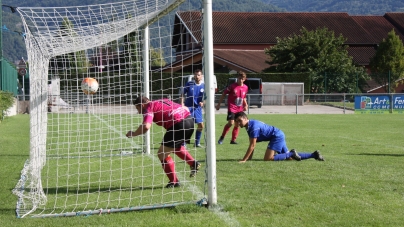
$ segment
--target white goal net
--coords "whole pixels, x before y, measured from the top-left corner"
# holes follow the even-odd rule
[[[156,154],[166,129],[154,124],[147,135],[129,138],[124,135],[130,130],[135,130],[143,121],[143,116],[138,114],[133,102],[141,93],[152,100],[167,98],[177,102],[179,87],[184,78],[198,69],[204,69],[203,61],[192,59],[197,55],[203,55],[202,28],[202,2],[181,0],[135,0],[116,3],[73,7],[42,8],[38,7],[29,8],[25,7],[17,8],[25,28],[30,78],[30,157],[25,164],[16,187],[12,192],[18,196],[17,217],[74,216],[166,207],[205,200],[206,173],[201,169],[195,178],[190,178],[190,167],[187,162],[172,154],[181,188],[166,188],[168,179]],[[205,149],[195,148],[192,140],[187,146],[189,153],[205,167]]]

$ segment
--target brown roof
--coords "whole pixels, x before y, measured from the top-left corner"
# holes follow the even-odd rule
[[[376,53],[376,49],[373,47],[349,47],[347,48],[348,52],[348,55],[353,57],[353,60],[356,64],[361,65],[369,65],[370,61],[370,60],[374,55]]]
[[[396,34],[399,35],[401,40],[404,40],[404,38],[403,34],[388,21],[385,16],[351,16],[355,21],[372,35],[377,41],[377,43],[379,43],[388,37],[386,35],[394,29]]]
[[[220,49],[214,49],[214,58],[216,63],[225,65],[232,69],[242,70],[248,73],[253,72],[260,72],[270,66],[266,62],[270,57],[264,53],[264,50],[242,50]],[[160,71],[169,72],[173,71],[174,72],[183,69],[183,66],[189,64],[197,64],[201,61],[202,57],[202,51],[197,51],[169,64],[162,68],[158,68],[153,71],[157,72]]]
[[[241,43],[246,44],[263,43],[276,44],[276,37],[286,37],[299,32],[302,27],[312,30],[326,27],[330,30],[334,31],[337,37],[340,33],[347,39],[346,44],[374,44],[378,41],[370,34],[351,17],[346,13],[294,13],[254,12],[212,12],[213,26],[213,41],[215,44],[228,43],[236,44]],[[182,21],[198,42],[201,40],[201,12],[178,12],[176,15],[176,22]],[[180,28],[176,28],[174,33],[178,32]],[[177,37],[174,37],[173,44],[179,43],[174,41]]]
[[[404,13],[386,13],[384,16],[387,20],[400,30],[402,32],[404,32]]]
[[[215,58],[224,61],[242,68],[248,72],[260,72],[270,66],[264,62],[269,59],[269,56],[264,53],[264,50],[240,50],[218,49],[214,49],[214,54]]]
[[[214,50],[215,59],[220,59],[255,72],[260,72],[269,65],[265,63],[268,56],[264,54],[263,50],[255,51],[250,51],[247,49],[256,49],[254,45],[262,44],[271,46],[276,44],[276,37],[282,38],[295,34],[300,34],[300,30],[303,26],[309,30],[326,27],[337,35],[342,34],[347,40],[345,44],[349,44],[348,51],[349,55],[353,57],[353,61],[357,64],[362,65],[369,65],[371,57],[373,57],[376,51],[374,47],[382,41],[393,28],[396,28],[396,33],[404,41],[404,13],[387,13],[383,16],[351,16],[346,13],[308,13],[302,12],[298,13],[250,12],[212,12],[213,26],[213,43],[221,47]],[[186,40],[186,32],[180,30],[182,25],[191,34],[193,42],[201,42],[202,35],[201,30],[202,16],[200,12],[192,11],[178,12],[175,17],[174,35],[172,43],[174,48],[179,43],[180,35],[184,36],[182,40]],[[225,50],[227,44],[231,50]],[[234,49],[244,49],[242,50],[232,50]]]

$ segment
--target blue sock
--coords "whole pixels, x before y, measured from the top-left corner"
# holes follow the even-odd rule
[[[313,153],[298,153],[302,160],[307,159],[314,158],[312,154]]]
[[[202,131],[198,131],[197,129],[195,136],[195,144],[200,144],[200,140],[202,133]]]
[[[290,158],[292,155],[289,151],[288,153],[284,153],[275,155],[274,157],[274,161],[282,161]]]

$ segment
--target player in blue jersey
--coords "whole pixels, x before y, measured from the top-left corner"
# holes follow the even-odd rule
[[[251,159],[257,142],[269,141],[264,157],[264,161],[273,161],[294,160],[301,161],[301,160],[313,158],[319,161],[324,161],[324,159],[318,150],[317,150],[312,153],[297,153],[293,148],[290,152],[286,146],[285,135],[280,129],[273,126],[271,126],[260,121],[251,119],[250,121],[247,116],[244,112],[238,112],[235,116],[235,120],[241,128],[245,127],[247,131],[248,135],[250,139],[250,143],[246,153],[243,159],[238,162],[243,163]]]
[[[203,115],[202,110],[204,105],[205,91],[205,84],[204,86],[202,71],[198,68],[194,73],[194,80],[187,82],[183,89],[183,93],[181,99],[181,104],[186,106],[189,110],[194,119],[194,120],[198,127],[195,134],[195,142],[194,147],[201,147],[200,142],[204,126],[203,121]],[[185,103],[184,101],[185,98]]]

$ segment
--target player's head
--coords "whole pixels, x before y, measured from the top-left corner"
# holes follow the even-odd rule
[[[237,81],[238,85],[241,85],[239,86],[243,85],[243,84],[247,77],[246,73],[242,71],[239,71],[238,74]]]
[[[195,79],[196,83],[200,83],[198,82],[201,81],[203,77],[202,72],[202,70],[198,69],[197,68],[194,72],[194,81]]]
[[[235,114],[235,121],[238,125],[238,126],[242,128],[247,126],[248,124],[248,120],[249,122],[247,115],[243,112],[239,112]]]
[[[133,102],[133,103],[135,106],[138,112],[139,113],[143,113],[143,111],[145,108],[145,107],[150,101],[147,97],[143,96],[140,96],[136,98]]]

